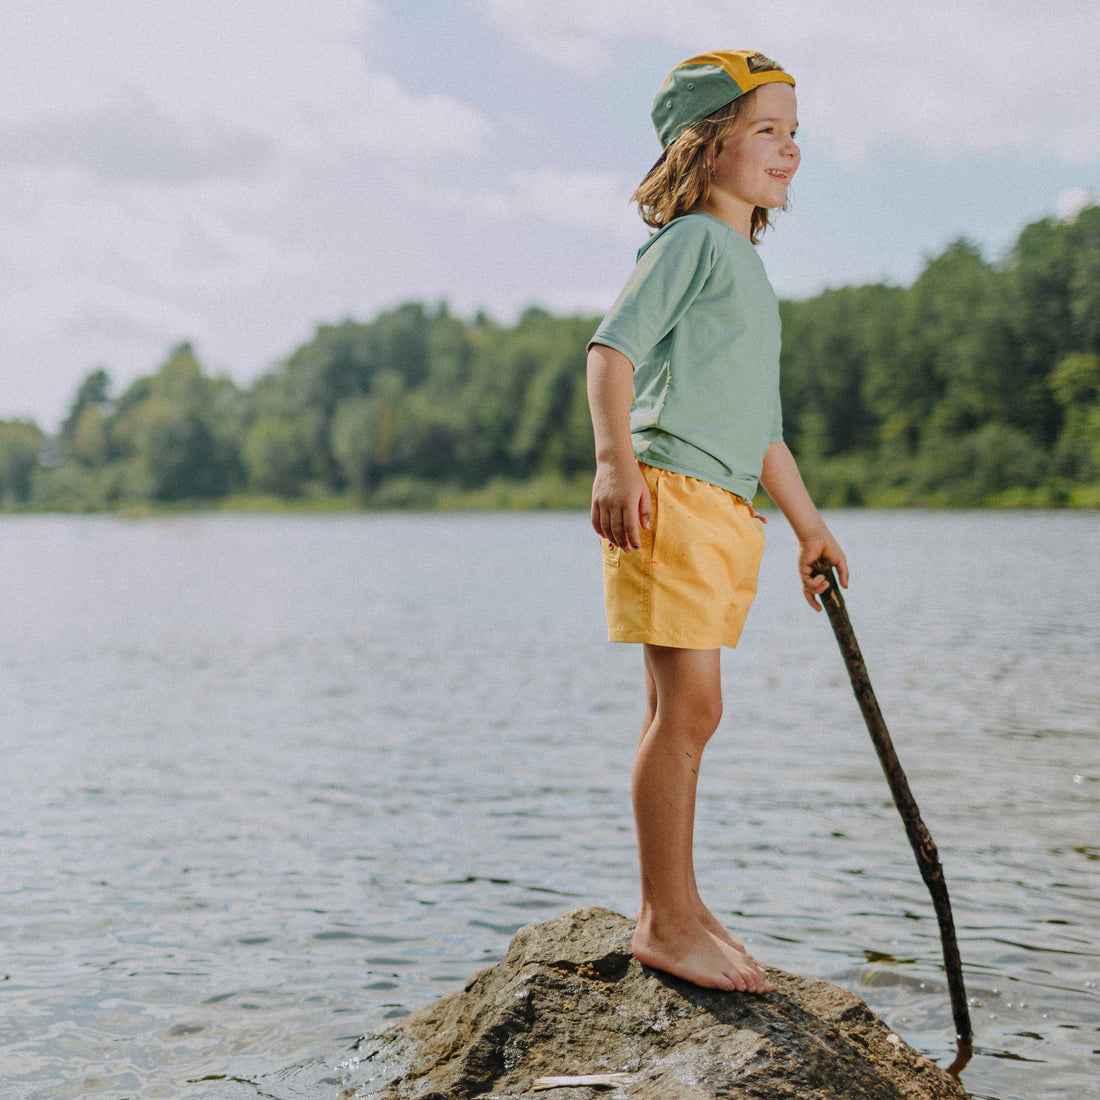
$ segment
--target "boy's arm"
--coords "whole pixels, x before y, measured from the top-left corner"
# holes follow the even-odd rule
[[[822,610],[817,597],[827,589],[828,583],[824,577],[812,575],[813,564],[821,557],[835,565],[840,586],[848,588],[848,569],[845,555],[825,523],[806,489],[794,458],[786,444],[781,441],[771,443],[765,457],[760,482],[791,525],[799,541],[799,566],[804,596],[816,611]]]
[[[633,365],[625,355],[605,345],[594,344],[588,353],[587,368],[588,397],[595,439],[596,469],[592,495],[591,521],[595,532],[627,551],[640,547],[640,527],[649,528],[651,509],[649,489],[640,471],[632,447],[630,429],[630,411],[633,400]]]

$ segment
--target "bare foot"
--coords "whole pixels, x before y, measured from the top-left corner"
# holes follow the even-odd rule
[[[711,912],[701,900],[697,900],[696,915],[703,927],[714,937],[738,951],[748,955],[749,954],[743,943],[736,938]],[[642,911],[640,907],[636,915],[636,920],[641,921]]]
[[[705,928],[697,918],[690,918],[685,922],[671,924],[640,920],[634,932],[632,947],[634,955],[641,963],[685,979],[704,988],[757,993],[773,991],[762,967],[746,953],[719,939]]]
[[[744,945],[703,905],[702,911],[698,914],[700,921],[711,935],[742,953],[749,955]]]

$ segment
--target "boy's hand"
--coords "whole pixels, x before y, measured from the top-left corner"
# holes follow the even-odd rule
[[[628,551],[641,547],[640,530],[649,528],[651,513],[651,499],[649,489],[636,461],[632,456],[629,462],[618,463],[609,461],[598,463],[592,493],[591,521],[594,530],[613,545]]]
[[[828,589],[829,583],[823,575],[815,575],[813,571],[815,563],[820,559],[824,559],[832,564],[835,568],[840,585],[846,589],[848,585],[849,574],[845,555],[831,534],[826,529],[821,535],[802,540],[799,544],[799,570],[802,582],[803,593],[807,601],[816,612],[823,609],[817,598]]]

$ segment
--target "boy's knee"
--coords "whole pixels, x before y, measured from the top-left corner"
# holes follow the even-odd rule
[[[653,646],[647,646],[647,704],[652,686],[652,701],[656,703],[656,716],[702,745],[706,743],[716,730],[722,717],[723,709],[721,677],[717,651],[696,651]]]
[[[723,701],[720,693],[710,693],[704,699],[700,700],[697,713],[700,732],[704,732],[708,740],[718,728],[723,714]]]
[[[723,714],[723,704],[720,691],[699,691],[683,698],[675,708],[676,713],[668,715],[677,726],[689,734],[698,743],[700,748],[705,745],[717,730]]]

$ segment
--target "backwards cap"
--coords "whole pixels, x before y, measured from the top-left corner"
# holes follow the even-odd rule
[[[794,78],[783,70],[750,71],[748,61],[757,50],[714,51],[699,55],[681,63],[671,72],[655,98],[651,116],[663,149],[667,148],[686,128],[763,84],[781,82],[794,86]]]

